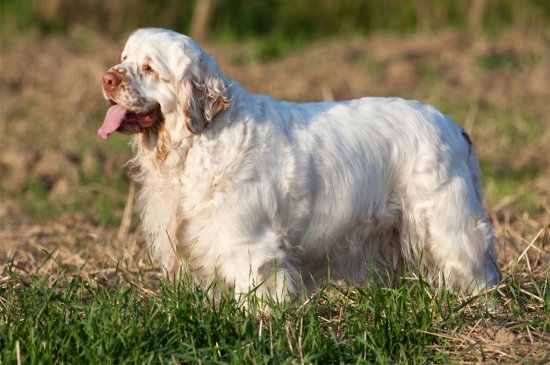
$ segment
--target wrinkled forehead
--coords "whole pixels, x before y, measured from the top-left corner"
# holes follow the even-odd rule
[[[138,60],[148,57],[158,61],[169,62],[180,62],[191,63],[199,60],[201,51],[199,46],[189,37],[168,30],[151,28],[141,29],[133,33],[129,38],[121,54],[121,59]]]

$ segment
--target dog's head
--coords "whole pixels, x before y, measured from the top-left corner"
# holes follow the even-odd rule
[[[120,63],[110,68],[103,76],[103,95],[111,106],[98,133],[103,138],[116,131],[128,134],[159,130],[166,118],[184,124],[188,133],[199,134],[212,123],[218,114],[229,107],[230,99],[228,92],[229,83],[219,70],[213,58],[202,50],[191,38],[168,30],[152,28],[138,29],[129,38],[120,57]]]

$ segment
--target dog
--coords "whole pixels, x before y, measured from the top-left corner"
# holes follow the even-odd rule
[[[139,201],[143,225],[153,255],[166,272],[176,273],[184,263],[197,282],[206,285],[219,278],[238,295],[254,289],[257,295],[283,299],[302,290],[311,290],[328,278],[361,284],[385,272],[402,273],[405,267],[420,270],[436,285],[443,279],[447,286],[470,293],[495,285],[499,280],[494,234],[482,202],[480,170],[472,143],[464,130],[432,106],[398,98],[368,97],[350,101],[301,103],[276,101],[267,96],[249,94],[242,86],[224,76],[213,58],[189,37],[169,30],[146,28],[137,30],[129,37],[118,63],[103,75],[103,94],[110,106],[98,134],[105,139],[114,131],[134,135],[132,164],[138,168],[133,177],[140,185]]]

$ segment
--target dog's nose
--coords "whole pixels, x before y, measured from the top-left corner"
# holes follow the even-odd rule
[[[113,90],[119,85],[121,80],[119,79],[115,73],[108,71],[110,72],[106,72],[103,76],[103,88],[107,91],[111,91]]]

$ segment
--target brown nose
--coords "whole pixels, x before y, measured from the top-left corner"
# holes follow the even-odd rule
[[[119,79],[115,73],[108,71],[110,72],[106,72],[103,76],[103,88],[107,91],[112,91],[119,85],[121,80]]]

